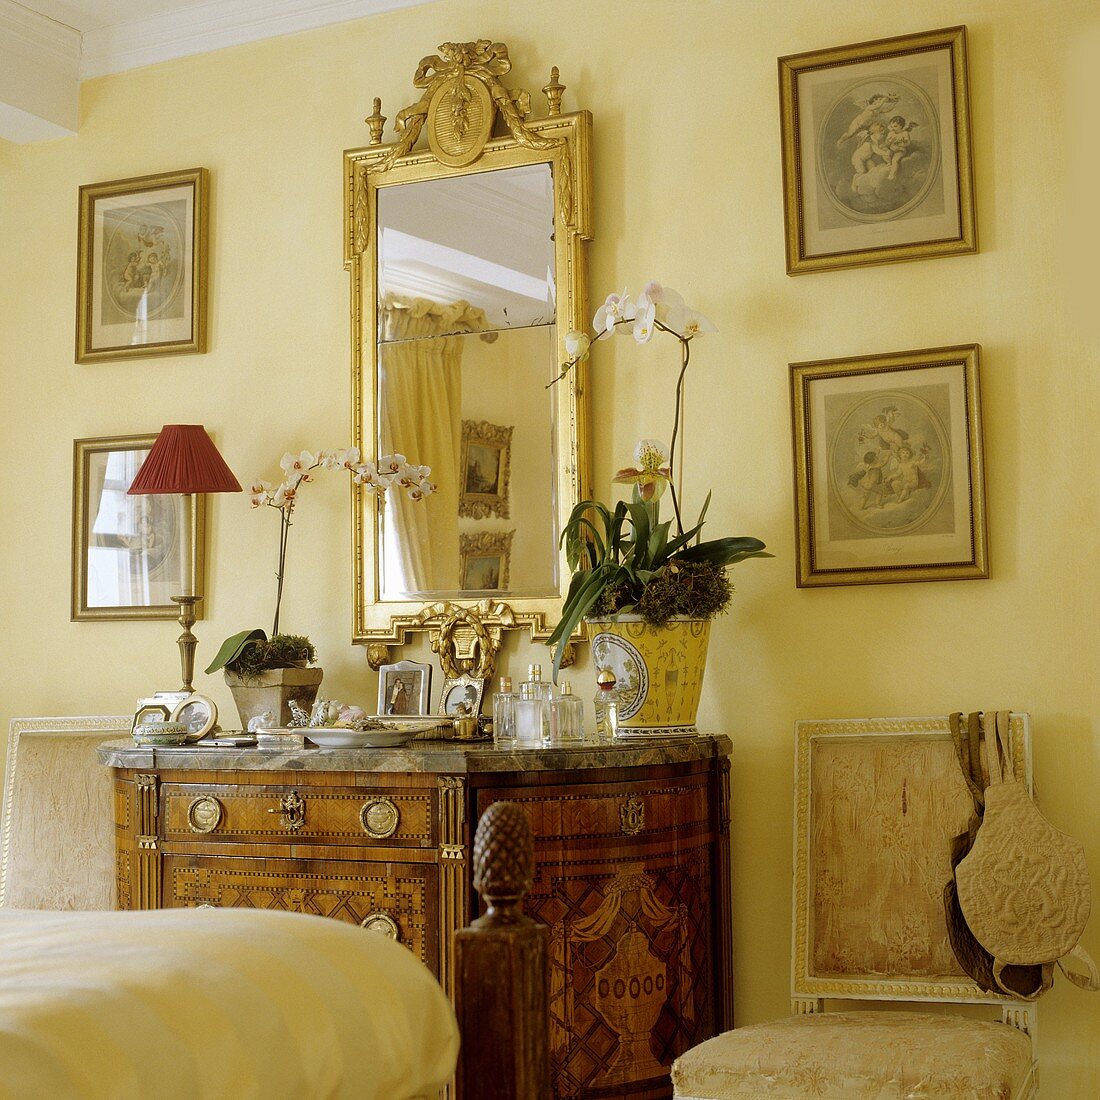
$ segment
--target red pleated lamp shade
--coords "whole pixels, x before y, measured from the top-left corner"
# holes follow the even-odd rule
[[[225,492],[240,492],[242,488],[202,425],[164,425],[129,489],[127,494],[179,494]]]

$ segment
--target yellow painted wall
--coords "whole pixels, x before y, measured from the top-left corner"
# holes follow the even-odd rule
[[[70,443],[74,437],[154,430],[167,420],[205,422],[242,479],[272,472],[283,449],[344,442],[348,421],[347,278],[341,267],[340,150],[366,142],[362,119],[379,93],[390,116],[411,100],[414,65],[440,41],[490,35],[511,43],[517,82],[537,90],[559,63],[569,107],[581,102],[596,113],[597,238],[591,256],[596,293],[656,277],[686,293],[722,330],[698,346],[689,387],[687,493],[695,501],[713,484],[712,530],[761,535],[778,557],[739,568],[736,608],[716,626],[701,719],[734,735],[735,932],[739,1021],[749,1024],[787,1011],[792,724],[798,717],[909,714],[1012,705],[1035,715],[1037,781],[1050,817],[1083,840],[1100,877],[1100,693],[1097,658],[1100,378],[1095,339],[1074,315],[1064,286],[1065,242],[1079,236],[1062,200],[1071,159],[1095,144],[1095,108],[1067,123],[1065,61],[1096,0],[870,0],[850,5],[821,0],[637,0],[630,5],[586,1],[449,0],[349,24],[156,66],[85,85],[79,137],[27,148],[0,144],[0,383],[4,399],[0,614],[0,716],[127,711],[137,695],[176,680],[172,624],[69,624]],[[971,341],[982,343],[993,580],[798,591],[794,586],[787,362]],[[969,24],[981,255],[800,277],[784,275],[775,57],[782,54],[960,23]],[[198,164],[213,171],[211,351],[207,355],[78,367],[72,363],[77,185]],[[332,693],[359,700],[372,698],[375,679],[350,645],[349,522],[344,485],[334,476],[305,490],[293,535],[284,624],[314,636]],[[210,619],[199,626],[201,662],[230,631],[269,620],[277,522],[271,513],[250,514],[243,497],[212,502]],[[667,435],[674,346],[621,343],[595,356],[595,483],[601,488],[640,435]],[[1100,1094],[1100,1002],[1061,983],[1041,1007],[1044,1094],[1084,1100]],[[225,687],[201,675],[198,682],[230,709]],[[1094,920],[1085,943],[1100,956],[1100,923]],[[512,672],[525,658],[511,642]]]

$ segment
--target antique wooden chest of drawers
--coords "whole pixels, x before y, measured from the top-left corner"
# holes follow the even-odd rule
[[[479,816],[496,800],[516,801],[528,811],[536,837],[536,880],[526,910],[550,929],[550,1045],[556,1098],[670,1097],[669,1068],[676,1055],[732,1025],[729,829],[729,741],[722,737],[700,737],[653,745],[600,746],[522,751],[426,742],[398,750],[143,749],[121,741],[102,746],[99,756],[115,773],[118,896],[120,908],[243,907],[298,911],[355,923],[396,938],[421,958],[453,993],[453,933],[476,916],[469,852]]]

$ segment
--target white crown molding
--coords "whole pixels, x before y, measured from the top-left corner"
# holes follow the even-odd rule
[[[79,68],[82,79],[115,73],[167,60],[201,53],[422,4],[430,0],[210,0],[185,9],[109,27],[90,29],[83,33],[83,57]]]
[[[0,0],[0,137],[17,143],[56,138],[75,133],[78,122],[78,70],[80,58],[80,35],[78,31],[30,10],[11,0]]]

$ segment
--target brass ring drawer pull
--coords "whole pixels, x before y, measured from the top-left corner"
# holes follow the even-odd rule
[[[381,933],[400,943],[400,930],[396,919],[389,913],[385,911],[375,911],[361,921],[361,927],[369,931]]]
[[[189,804],[187,812],[187,820],[189,827],[193,832],[205,834],[213,832],[221,821],[223,809],[218,799],[209,795],[205,795],[195,799]]]
[[[394,802],[388,798],[378,797],[365,802],[360,811],[359,817],[363,830],[373,839],[379,840],[389,838],[397,831],[400,821],[400,811]]]
[[[282,798],[278,808],[268,808],[267,813],[272,814],[281,814],[281,823],[284,829],[290,832],[301,830],[305,820],[305,802],[299,795],[297,791],[293,791],[288,795]]]

